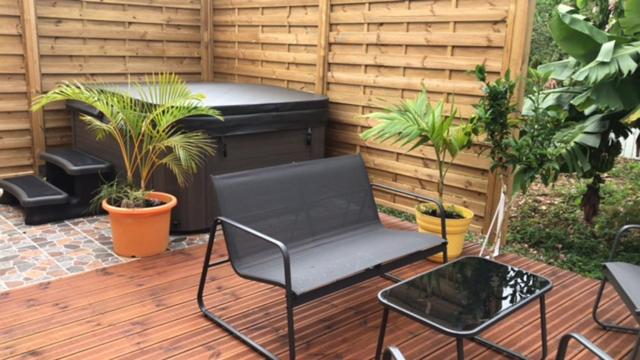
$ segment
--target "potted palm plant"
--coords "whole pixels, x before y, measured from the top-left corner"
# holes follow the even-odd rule
[[[459,125],[453,124],[457,114],[457,109],[452,105],[449,114],[445,114],[444,101],[440,101],[434,107],[430,101],[425,88],[413,99],[403,100],[400,104],[386,109],[382,112],[375,112],[365,116],[380,122],[360,135],[364,140],[389,141],[408,147],[408,151],[429,144],[434,147],[438,174],[437,192],[439,200],[444,203],[445,179],[451,165],[460,152],[472,144],[473,128],[468,122]],[[474,215],[472,211],[461,206],[445,203],[446,226],[448,243],[447,249],[449,258],[454,258],[461,255],[464,245],[464,239]],[[440,216],[438,208],[431,204],[423,203],[416,205],[416,218],[420,231],[441,235]],[[442,255],[430,258],[435,261],[442,261]]]
[[[205,156],[214,154],[214,143],[205,133],[181,131],[178,120],[195,115],[207,115],[221,119],[219,112],[203,105],[204,95],[192,93],[184,81],[174,74],[166,73],[148,76],[144,83],[130,82],[127,91],[108,90],[108,86],[90,86],[77,83],[63,83],[34,101],[33,111],[41,110],[47,104],[58,101],[78,101],[95,108],[101,115],[95,116],[84,114],[80,117],[99,141],[110,137],[116,144],[122,157],[124,170],[114,182],[103,184],[93,202],[102,206],[109,214],[111,225],[114,250],[119,256],[151,256],[165,251],[168,246],[171,210],[177,203],[176,198],[170,194],[152,191],[149,187],[153,172],[164,165],[175,175],[181,187],[185,185],[202,163]],[[129,94],[136,94],[135,98]]]

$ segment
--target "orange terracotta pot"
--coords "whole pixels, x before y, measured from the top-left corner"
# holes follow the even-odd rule
[[[163,201],[165,204],[155,207],[130,209],[111,206],[104,199],[102,206],[109,214],[111,224],[113,245],[115,253],[121,256],[132,257],[142,257],[156,255],[165,251],[168,246],[171,214],[171,210],[177,205],[177,199],[169,194],[158,192],[150,192],[146,198]]]

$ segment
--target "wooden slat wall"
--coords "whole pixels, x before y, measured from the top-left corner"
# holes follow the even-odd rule
[[[47,91],[63,80],[100,81],[126,81],[129,77],[139,79],[143,73],[169,71],[176,72],[188,80],[200,80],[202,75],[201,55],[200,0],[38,0],[36,4],[43,91]],[[67,145],[70,141],[70,128],[69,117],[60,104],[45,113],[46,139],[47,146]]]
[[[331,120],[327,135],[329,155],[361,153],[373,180],[429,196],[435,196],[437,174],[433,149],[425,148],[410,152],[388,144],[364,143],[358,135],[373,124],[361,116],[416,94],[424,83],[434,100],[444,99],[448,103],[455,102],[462,117],[469,117],[474,111],[472,106],[482,94],[481,84],[469,73],[477,64],[485,63],[492,79],[510,67],[515,75],[526,69],[530,17],[533,1],[525,0],[279,0],[213,0],[213,71],[215,81],[258,82],[326,93],[331,101]],[[486,229],[497,191],[495,182],[488,170],[489,161],[479,154],[483,149],[480,144],[456,160],[447,178],[447,201],[467,206],[476,213],[474,230]],[[381,204],[410,211],[414,200],[378,192],[377,197]]]
[[[331,6],[327,87],[327,93],[332,100],[331,121],[328,137],[332,154],[361,152],[373,180],[430,196],[435,196],[437,175],[434,152],[429,148],[409,153],[400,147],[362,142],[357,135],[374,123],[359,116],[395,102],[400,98],[413,97],[425,84],[433,100],[443,99],[448,103],[455,102],[462,116],[467,117],[473,113],[472,106],[482,94],[480,85],[468,71],[484,62],[493,77],[501,71],[509,4],[508,0],[487,1],[481,0],[400,1],[334,0]],[[476,153],[482,149],[476,148],[458,159],[447,176],[446,200],[469,207],[476,214],[475,225],[479,227],[485,222],[488,185],[488,161]],[[380,192],[377,199],[384,204],[406,210],[414,204],[413,200]]]
[[[70,144],[70,120],[62,104],[53,105],[44,112],[44,125],[41,114],[30,114],[28,110],[31,98],[49,90],[61,81],[125,81],[130,78],[141,79],[145,73],[167,71],[176,72],[187,80],[210,79],[209,26],[202,26],[201,8],[209,9],[209,0],[0,0],[0,177],[33,172],[38,164],[33,162],[45,146],[65,146]]]
[[[20,0],[0,0],[0,175],[28,173],[32,170],[33,164],[32,149],[31,122],[28,110],[29,99],[28,95],[27,78],[24,51],[24,41],[20,13]]]
[[[319,7],[318,0],[213,0],[213,74],[215,81],[261,83],[314,92],[316,80],[316,46],[318,41]]]

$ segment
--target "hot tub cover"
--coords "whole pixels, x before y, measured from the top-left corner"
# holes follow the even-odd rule
[[[266,85],[252,84],[220,83],[194,83],[186,83],[193,93],[203,93],[206,97],[203,102],[206,106],[216,109],[222,113],[224,122],[210,117],[191,117],[183,120],[182,126],[186,129],[195,129],[207,131],[212,136],[232,135],[300,128],[310,128],[324,126],[328,118],[328,97],[285,88]],[[97,110],[85,104],[70,101],[67,105],[70,109],[96,117],[102,116]],[[138,99],[137,89],[124,84],[115,84],[100,87],[109,90],[127,93]]]

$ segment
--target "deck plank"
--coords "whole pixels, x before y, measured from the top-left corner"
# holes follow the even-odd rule
[[[24,288],[0,293],[0,358],[5,358],[138,359],[181,358],[258,359],[257,355],[204,318],[197,308],[195,297],[204,248],[200,246]],[[369,359],[373,357],[381,316],[381,307],[375,299],[378,291],[390,284],[384,279],[373,279],[295,309],[299,358],[304,359]],[[597,289],[597,282],[548,265],[511,254],[500,256],[501,261],[547,276],[554,282],[554,288],[547,298],[547,314],[551,356],[555,353],[559,337],[569,331],[582,333],[615,357],[620,359],[631,351],[635,339],[634,335],[606,332],[598,328],[591,318],[591,308]],[[206,300],[221,315],[279,356],[287,358],[286,325],[282,290],[236,277],[228,264],[211,273]],[[396,314],[391,314],[386,343],[398,345],[410,359],[455,359],[455,346],[453,340]],[[536,301],[482,334],[535,358],[540,355],[538,305]],[[631,317],[613,291],[608,291],[603,300],[602,310],[606,318],[632,324]],[[472,342],[465,342],[465,351],[468,359],[496,359],[500,356]],[[396,271],[397,276],[406,277],[431,269],[436,265],[426,261],[410,265]],[[382,215],[387,227],[409,230],[415,225]],[[572,347],[572,358],[589,359],[588,353]],[[216,243],[216,253],[224,257],[224,242]],[[477,251],[476,246],[466,248],[467,255]]]

